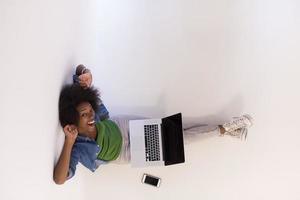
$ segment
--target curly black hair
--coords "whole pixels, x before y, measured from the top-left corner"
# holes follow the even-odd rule
[[[100,94],[98,90],[96,88],[92,87],[85,89],[83,89],[80,85],[76,84],[69,84],[64,86],[60,94],[59,103],[59,118],[61,126],[64,127],[68,124],[72,124],[77,125],[79,124],[79,114],[76,108],[79,104],[85,102],[89,102],[94,110],[95,112],[98,108],[98,107],[101,103]]]

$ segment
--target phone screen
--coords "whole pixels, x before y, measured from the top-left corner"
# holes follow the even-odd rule
[[[159,181],[159,179],[157,178],[151,177],[146,175],[144,182],[145,183],[155,186],[157,186]]]

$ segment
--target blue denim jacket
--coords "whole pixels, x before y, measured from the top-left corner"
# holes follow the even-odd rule
[[[106,161],[98,160],[97,157],[98,153],[101,151],[101,147],[96,143],[96,141],[90,138],[78,135],[72,149],[69,167],[69,170],[67,179],[69,179],[74,176],[78,162],[79,162],[93,172],[102,164],[107,163]],[[109,113],[104,105],[105,104],[101,104],[98,109],[95,113],[95,119],[96,123],[100,121],[101,120],[108,119],[109,117]],[[78,77],[74,74],[73,79],[75,84],[79,83],[78,82]]]

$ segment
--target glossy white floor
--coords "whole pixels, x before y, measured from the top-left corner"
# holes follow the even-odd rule
[[[251,0],[229,1],[215,0],[211,1],[175,0],[148,1],[144,0],[115,0],[37,1],[0,1],[0,25],[1,97],[0,184],[0,200],[31,199],[70,199],[75,200],[98,199],[182,199],[226,200],[249,199],[300,199],[298,188],[300,175],[299,167],[300,135],[297,127],[300,95],[297,87],[300,83],[299,79],[300,21],[300,2],[293,0]],[[112,114],[137,114],[151,116],[163,116],[181,111],[185,117],[197,118],[203,122],[222,122],[242,113],[251,113],[255,119],[255,124],[250,130],[248,139],[245,143],[228,137],[218,138],[205,137],[186,147],[186,163],[178,166],[156,168],[134,169],[129,166],[108,165],[102,166],[93,174],[79,164],[75,178],[61,186],[56,186],[52,180],[53,165],[59,153],[63,135],[58,123],[58,97],[61,86],[71,80],[73,67],[80,62],[89,66],[94,73],[94,83],[102,92],[103,99]],[[159,190],[139,183],[144,172],[162,177],[162,184]]]

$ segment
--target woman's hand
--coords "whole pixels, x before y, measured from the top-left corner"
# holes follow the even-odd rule
[[[90,70],[83,65],[81,64],[76,67],[76,75],[78,76],[79,80],[79,82],[80,86],[84,88],[85,89],[89,88],[91,86],[92,82],[92,75]]]
[[[75,125],[67,125],[63,128],[64,134],[65,132],[66,141],[72,143],[70,144],[74,144],[76,139],[78,135],[78,131]]]
[[[85,89],[89,88],[91,86],[92,82],[92,75],[90,71],[88,70],[87,72],[79,76],[79,82],[80,86],[84,88]]]

